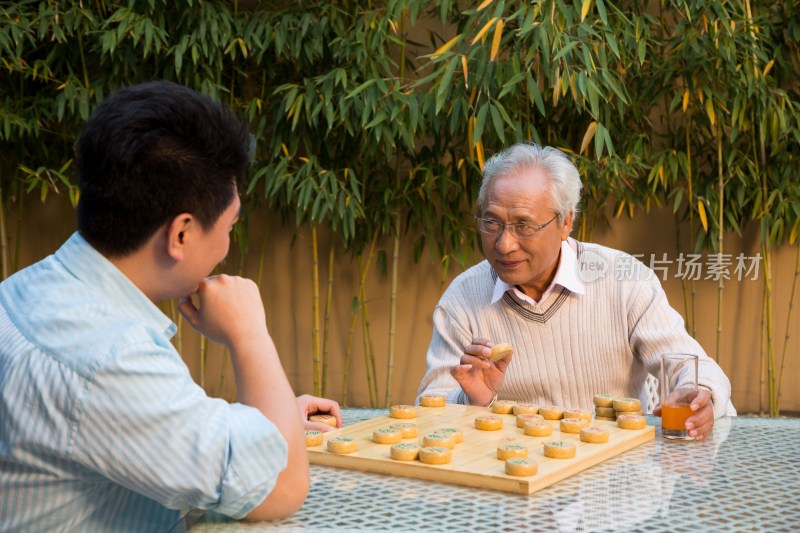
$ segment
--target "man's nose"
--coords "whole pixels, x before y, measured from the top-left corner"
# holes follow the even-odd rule
[[[510,228],[507,226],[502,229],[501,234],[497,237],[496,246],[497,251],[503,254],[506,254],[519,248],[519,243],[516,237],[511,232]]]

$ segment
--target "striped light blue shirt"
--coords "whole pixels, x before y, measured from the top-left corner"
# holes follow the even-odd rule
[[[255,408],[208,397],[194,381],[170,341],[176,326],[117,269],[76,233],[53,255],[0,283],[0,532],[81,531],[167,531],[180,520],[181,510],[207,508],[239,519],[264,500],[287,463],[287,444],[275,426]]]

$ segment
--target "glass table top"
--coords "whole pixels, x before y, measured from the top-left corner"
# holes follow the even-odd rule
[[[687,443],[666,442],[660,438],[660,418],[648,415],[648,423],[656,426],[656,439],[614,457],[530,495],[523,495],[312,464],[310,494],[303,508],[292,516],[278,521],[249,523],[231,520],[214,513],[204,513],[195,524],[191,515],[184,525],[194,533],[279,530],[286,531],[575,531],[686,532],[709,531],[797,531],[800,527],[800,419],[732,417],[717,420],[711,439]],[[385,414],[383,409],[344,409],[345,426]]]

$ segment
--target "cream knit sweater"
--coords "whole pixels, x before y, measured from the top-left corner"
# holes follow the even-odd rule
[[[576,252],[587,294],[580,295],[558,286],[545,301],[534,307],[509,291],[495,304],[490,303],[497,277],[487,260],[475,265],[457,277],[445,292],[434,311],[432,339],[427,354],[427,371],[417,393],[434,392],[446,394],[450,403],[468,403],[466,395],[448,371],[459,363],[463,350],[474,338],[485,337],[496,343],[509,341],[515,349],[497,398],[593,410],[592,397],[599,392],[638,398],[646,405],[645,381],[648,374],[659,376],[659,354],[673,352],[691,353],[700,355],[699,384],[711,390],[716,417],[736,413],[730,405],[730,382],[720,367],[685,330],[683,319],[669,304],[658,279],[650,269],[629,254],[598,245],[570,240],[569,244]]]

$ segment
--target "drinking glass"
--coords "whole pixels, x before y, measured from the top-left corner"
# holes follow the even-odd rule
[[[698,386],[698,371],[699,359],[697,355],[689,354],[663,354],[661,358],[660,379],[660,387],[662,427],[662,437],[671,440],[694,440],[686,428],[686,420],[694,414],[690,407],[692,402],[697,394]]]

